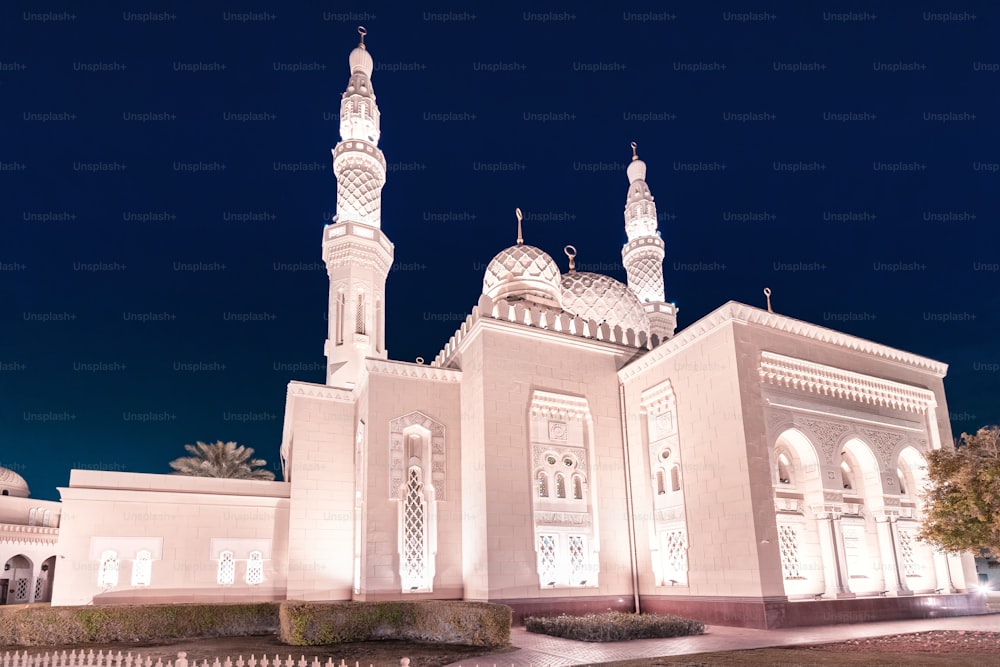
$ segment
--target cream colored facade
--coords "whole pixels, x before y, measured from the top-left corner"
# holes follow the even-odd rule
[[[947,368],[938,362],[731,301],[675,334],[677,309],[666,301],[662,265],[665,250],[643,162],[635,154],[626,172],[624,264],[629,282],[559,267],[549,254],[519,240],[497,254],[485,271],[482,296],[458,331],[430,364],[392,361],[384,347],[386,280],[394,249],[381,225],[381,189],[386,177],[370,55],[362,44],[350,54],[351,79],[342,99],[341,141],[334,150],[339,215],[324,229],[323,252],[330,279],[327,383],[288,385],[281,455],[284,481],[266,482],[77,471],[63,490],[54,604],[159,601],[298,599],[314,600],[461,599],[506,602],[519,614],[615,608],[675,612],[718,622],[762,627],[864,618],[835,616],[844,609],[878,618],[968,612],[975,607],[967,592],[976,579],[971,557],[944,557],[916,540],[923,455],[952,441],[942,380]]]

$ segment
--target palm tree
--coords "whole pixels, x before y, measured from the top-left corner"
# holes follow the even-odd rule
[[[172,460],[169,465],[175,470],[172,474],[193,476],[238,479],[274,480],[274,473],[262,467],[266,466],[266,460],[251,458],[255,450],[234,443],[218,441],[212,444],[208,444],[198,441],[195,445],[185,444],[185,449],[192,455]]]

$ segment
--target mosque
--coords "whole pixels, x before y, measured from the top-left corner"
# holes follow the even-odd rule
[[[288,384],[281,447],[282,481],[236,480],[74,469],[59,502],[31,502],[23,478],[0,469],[0,541],[0,602],[69,605],[203,601],[461,599],[504,603],[523,614],[635,609],[683,615],[713,623],[762,628],[982,612],[973,557],[940,553],[918,540],[925,453],[953,443],[943,385],[946,364],[754,307],[730,301],[677,332],[677,308],[666,299],[663,272],[665,249],[644,161],[634,154],[626,170],[623,261],[628,283],[574,268],[571,246],[565,273],[548,252],[518,240],[488,263],[478,304],[430,364],[391,360],[385,347],[385,285],[395,251],[380,218],[387,164],[380,148],[380,112],[372,85],[373,59],[363,41],[349,56],[350,77],[341,101],[340,141],[332,151],[338,214],[323,230],[322,251],[329,278],[326,384]]]

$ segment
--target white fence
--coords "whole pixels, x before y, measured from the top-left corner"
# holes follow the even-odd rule
[[[199,667],[197,660],[187,660],[187,652],[178,652],[176,660],[154,659],[130,652],[124,656],[120,650],[116,655],[110,648],[106,654],[100,649],[96,654],[92,649],[88,651],[57,652],[36,654],[24,652],[5,652],[0,655],[0,667]],[[276,655],[270,661],[266,655],[257,660],[252,654],[248,660],[240,656],[235,661],[229,656],[222,659],[217,657],[210,661],[206,659],[202,661],[200,667],[350,667],[343,659],[338,665],[331,657],[322,663],[318,658],[307,659],[303,656],[297,660],[293,659],[290,654],[285,660]],[[399,663],[401,667],[408,667],[410,662],[409,658],[402,658]],[[355,662],[353,667],[360,667],[360,662]]]

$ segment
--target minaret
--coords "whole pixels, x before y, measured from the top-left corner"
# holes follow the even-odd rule
[[[366,357],[387,358],[384,342],[385,282],[394,257],[393,245],[381,230],[381,191],[386,179],[386,162],[378,147],[380,116],[370,79],[373,71],[373,61],[364,44],[365,28],[359,27],[362,42],[349,54],[350,79],[341,101],[340,122],[341,140],[333,150],[333,168],[337,183],[337,214],[324,229],[323,254],[330,280],[328,321],[329,333],[325,346],[327,361],[327,384],[352,389],[359,381]]]
[[[664,280],[663,275],[664,243],[658,230],[656,209],[653,197],[645,181],[646,165],[636,154],[636,142],[632,142],[633,158],[627,169],[627,175],[630,183],[624,212],[625,228],[628,240],[622,250],[623,264],[626,270],[628,285],[643,304],[650,323],[650,333],[658,336],[661,341],[672,337],[676,328],[677,307],[665,301]]]

